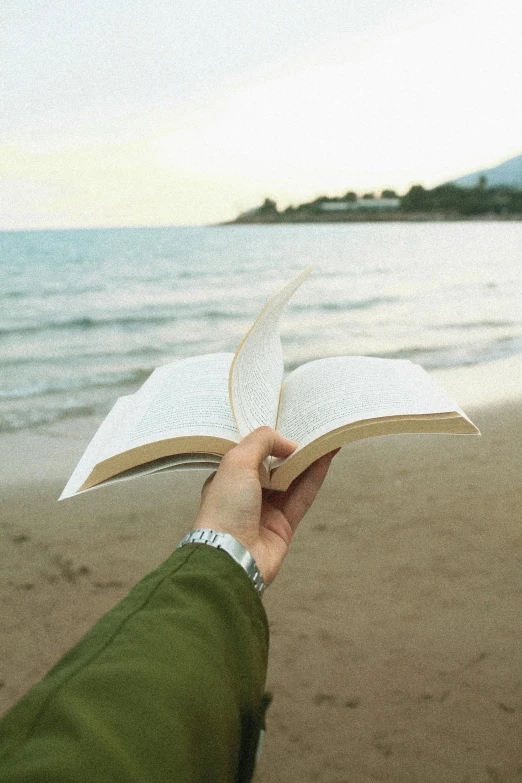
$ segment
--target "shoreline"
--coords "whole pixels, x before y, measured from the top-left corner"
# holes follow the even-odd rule
[[[490,214],[467,216],[455,213],[419,212],[403,212],[393,211],[380,213],[369,210],[362,212],[332,213],[286,217],[282,214],[270,216],[240,216],[232,220],[210,225],[218,226],[239,225],[265,225],[324,223],[355,223],[378,222],[438,222],[518,222],[522,221],[522,214],[508,214],[502,215]]]
[[[447,783],[487,779],[515,780],[521,765],[522,689],[520,682],[520,519],[522,515],[522,478],[519,467],[522,432],[522,354],[490,363],[434,372],[483,433],[481,438],[405,436],[366,439],[345,447],[336,458],[315,505],[301,525],[281,573],[264,600],[271,627],[271,648],[267,686],[275,695],[255,783],[279,783],[282,768],[288,783],[349,779],[357,783],[377,778],[392,783],[443,780]],[[0,713],[8,709],[103,614],[125,595],[137,581],[167,558],[195,519],[204,472],[190,472],[125,482],[58,503],[57,498],[100,420],[85,419],[0,437],[3,480],[0,560]]]
[[[45,480],[54,480],[64,476],[64,467],[70,465],[72,471],[106,414],[98,416],[86,416],[62,419],[49,424],[41,424],[34,427],[0,432],[0,463],[3,467],[0,483],[11,485],[41,477],[40,465],[44,462],[43,444],[45,444]],[[505,357],[475,364],[469,364],[452,367],[442,367],[428,371],[451,395],[461,408],[479,409],[488,406],[511,404],[522,398],[522,352]],[[23,446],[24,441],[30,444],[29,448]]]
[[[86,416],[77,418],[69,418],[31,428],[0,433],[0,463],[3,467],[0,486],[30,485],[34,481],[53,482],[63,480],[64,486],[77,463],[105,416]],[[465,412],[479,410],[486,407],[511,406],[522,400],[522,353],[478,364],[436,369],[429,372],[450,394]],[[46,465],[42,474],[41,465]]]

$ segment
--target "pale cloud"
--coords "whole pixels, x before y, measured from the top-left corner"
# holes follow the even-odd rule
[[[156,141],[158,163],[219,176],[237,176],[246,171],[265,189],[301,192],[350,187],[376,187],[389,184],[402,188],[420,179],[429,184],[489,161],[496,150],[509,150],[522,136],[522,117],[516,95],[522,72],[515,12],[510,20],[476,8],[472,16],[463,12],[376,39],[341,63],[321,64],[236,88],[209,108],[206,115]]]
[[[330,48],[311,50],[307,59],[286,58],[270,67],[245,72],[190,104],[142,118],[134,121],[125,132],[112,124],[99,144],[92,128],[68,141],[66,135],[0,148],[2,228],[203,223],[225,220],[271,195],[283,206],[327,193],[394,187],[402,191],[415,182],[431,185],[521,151],[522,117],[519,106],[519,87],[522,77],[519,37],[522,5],[501,0],[493,8],[480,3],[439,10],[429,18],[414,16],[363,34],[343,34],[332,40]]]

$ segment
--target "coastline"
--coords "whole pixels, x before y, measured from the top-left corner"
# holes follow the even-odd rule
[[[319,498],[299,530],[287,562],[265,600],[271,627],[271,655],[267,687],[276,695],[268,716],[268,732],[255,781],[275,783],[284,767],[286,781],[350,779],[356,783],[375,778],[396,782],[514,779],[522,762],[519,741],[522,719],[522,690],[519,673],[520,519],[522,515],[522,479],[519,468],[519,443],[522,436],[522,354],[493,362],[434,373],[482,431],[482,438],[403,436],[369,439],[347,447],[336,458]],[[0,711],[5,711],[106,611],[128,592],[132,585],[168,556],[195,519],[205,473],[180,473],[120,484],[57,504],[57,498],[98,423],[90,418],[0,437],[3,473],[0,588],[1,666]]]
[[[413,212],[391,211],[382,212],[367,210],[358,212],[312,214],[297,216],[293,215],[288,217],[281,213],[267,216],[255,215],[240,216],[233,220],[211,225],[264,225],[324,223],[345,223],[388,222],[488,222],[510,222],[522,220],[522,214],[508,214],[502,215],[490,213],[481,215],[465,216],[458,213],[430,212]]]

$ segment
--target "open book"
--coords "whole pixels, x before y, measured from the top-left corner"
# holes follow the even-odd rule
[[[268,458],[259,469],[263,487],[284,491],[295,478],[320,456],[351,441],[374,436],[401,433],[479,433],[478,429],[440,386],[419,366],[408,361],[352,356],[325,358],[304,364],[289,374],[283,382],[284,366],[279,327],[279,317],[283,307],[310,272],[311,267],[291,281],[269,300],[235,353],[215,353],[179,360],[158,368],[135,394],[119,398],[95,435],[62,493],[60,499],[106,484],[160,471],[192,468],[215,469],[226,452],[257,427],[269,425],[299,444],[298,448],[286,459]]]

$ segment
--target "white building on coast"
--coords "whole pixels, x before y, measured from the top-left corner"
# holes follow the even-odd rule
[[[328,212],[332,212],[369,209],[374,210],[387,210],[385,209],[395,210],[400,207],[400,198],[373,198],[371,199],[358,199],[354,201],[329,201],[321,202],[319,206],[321,211]]]

